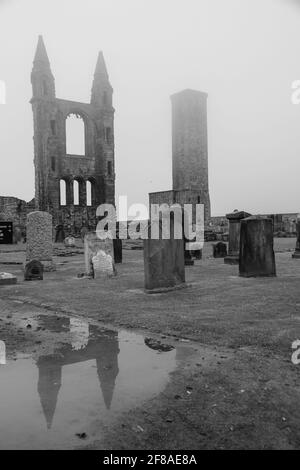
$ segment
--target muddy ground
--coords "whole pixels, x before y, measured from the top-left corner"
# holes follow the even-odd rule
[[[19,284],[0,288],[0,339],[6,342],[7,364],[0,366],[0,399],[8,404],[0,408],[0,448],[50,448],[153,449],[300,449],[300,366],[292,363],[292,342],[300,338],[300,260],[291,259],[291,251],[295,245],[295,239],[275,239],[277,278],[246,279],[238,277],[238,267],[225,265],[222,259],[213,259],[211,243],[205,245],[204,259],[185,269],[188,288],[173,292],[150,295],[143,292],[143,251],[126,249],[123,253],[123,264],[117,266],[118,276],[105,282],[76,277],[85,270],[81,244],[68,252],[61,246],[55,246],[57,271],[44,274],[44,281],[24,282],[22,268],[25,254],[23,245],[0,247],[0,270],[17,274]],[[96,365],[106,407],[93,410],[92,398],[87,418],[84,406],[79,411],[80,387],[90,380],[86,369],[94,367],[90,362],[97,354],[104,357],[104,364]],[[39,367],[46,361],[47,383],[32,375],[13,372],[23,359]],[[64,373],[78,384],[69,390],[70,403],[73,393],[76,398],[67,415],[63,416],[69,402],[65,394]],[[1,386],[6,380],[16,388],[15,402],[8,392],[1,397]],[[35,402],[22,402],[21,386],[26,396],[27,384]],[[52,391],[47,390],[48,381],[58,369],[62,375],[52,380]],[[77,329],[76,337],[79,342],[76,346],[69,318]],[[26,417],[22,410],[32,405],[34,411]],[[12,437],[17,426],[21,437],[14,441]],[[50,414],[49,409],[55,391],[55,407]],[[90,325],[87,342],[84,322]],[[18,413],[9,410],[20,403]],[[81,369],[67,369],[71,363]],[[27,424],[35,413],[29,430]],[[5,420],[6,432],[1,426]],[[29,363],[24,362],[24,371]]]

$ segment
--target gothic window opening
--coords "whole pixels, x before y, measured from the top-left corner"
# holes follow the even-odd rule
[[[86,183],[86,202],[87,206],[92,206],[92,185],[91,181],[88,180]]]
[[[107,163],[108,176],[112,176],[112,163],[113,162],[109,161]]]
[[[62,206],[66,206],[66,181],[62,179],[60,181],[60,205]]]
[[[85,156],[85,124],[83,119],[80,115],[71,113],[66,120],[66,153],[70,155],[76,155]]]
[[[105,139],[106,143],[110,143],[111,141],[111,128],[109,127],[105,127]]]
[[[77,206],[79,205],[79,182],[76,180],[74,180],[73,185],[73,204]]]

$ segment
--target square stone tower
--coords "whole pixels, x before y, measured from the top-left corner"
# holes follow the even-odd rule
[[[173,191],[193,190],[198,192],[197,202],[204,204],[205,220],[206,224],[209,222],[211,214],[210,209],[210,201],[208,183],[208,156],[207,133],[207,94],[203,92],[194,90],[186,89],[171,96],[172,108],[172,155]]]

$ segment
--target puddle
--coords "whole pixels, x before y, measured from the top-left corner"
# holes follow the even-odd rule
[[[83,444],[89,444],[95,439],[101,439],[105,431],[122,413],[130,410],[163,391],[169,379],[169,375],[176,367],[177,361],[187,354],[186,350],[157,347],[153,347],[154,342],[145,341],[144,336],[124,331],[117,332],[103,329],[76,318],[41,315],[34,318],[22,320],[25,325],[30,323],[33,329],[47,330],[47,334],[68,334],[69,342],[52,348],[51,354],[26,356],[18,356],[16,360],[7,360],[6,365],[0,365],[0,449],[43,449],[72,448]],[[84,436],[84,440],[79,439],[78,435]]]

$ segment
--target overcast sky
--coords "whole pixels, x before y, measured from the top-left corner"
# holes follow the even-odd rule
[[[43,35],[55,80],[57,97],[89,102],[93,75],[98,51],[103,50],[111,82],[114,89],[117,195],[128,194],[129,202],[148,203],[148,192],[171,189],[171,94],[187,87],[208,92],[209,178],[212,215],[221,215],[234,209],[244,209],[253,213],[300,212],[300,106],[291,104],[292,82],[300,78],[300,3],[296,0],[17,0],[0,0],[0,79],[6,82],[8,102],[0,107],[0,195],[10,195],[29,200],[34,196],[33,131],[30,76],[38,35]]]

